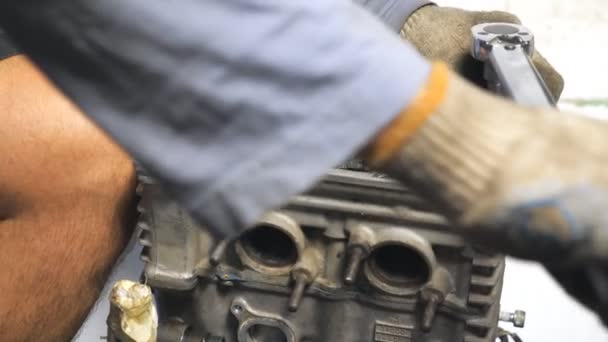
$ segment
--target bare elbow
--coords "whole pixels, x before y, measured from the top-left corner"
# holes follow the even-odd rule
[[[44,335],[49,340],[69,340],[78,328],[96,299],[108,273],[129,240],[133,229],[135,189],[135,171],[131,159],[59,92],[23,57],[13,57],[0,63],[0,108],[4,116],[0,131],[0,231],[0,258],[9,261],[0,280],[0,291],[5,299],[0,309],[0,340],[34,340]],[[19,298],[34,298],[24,305]],[[75,301],[64,301],[74,295],[79,298]],[[36,328],[29,325],[32,320],[37,322]]]

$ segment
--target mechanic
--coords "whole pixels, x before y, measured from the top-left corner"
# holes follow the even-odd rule
[[[468,61],[469,27],[480,22],[515,20],[506,14],[471,12],[425,5],[419,1],[407,2],[411,14],[401,33],[412,44],[407,44],[358,5],[342,0],[271,2],[260,0],[183,2],[177,7],[165,2],[106,0],[39,1],[21,0],[0,3],[0,21],[11,36],[53,81],[147,168],[203,223],[222,236],[235,235],[264,212],[313,184],[325,171],[359,150],[372,165],[416,187],[443,206],[447,214],[477,236],[491,237],[502,250],[547,262],[567,260],[576,271],[604,265],[606,251],[601,224],[605,185],[599,173],[606,129],[603,123],[546,110],[520,107],[482,92],[468,83],[442,63],[429,64],[412,46],[428,57],[442,61],[463,74],[475,64]],[[53,315],[36,312],[26,317],[36,321],[50,320],[57,338],[69,336],[78,326],[66,324],[56,308],[46,307]],[[534,60],[556,96],[562,89],[561,79],[539,55]],[[586,303],[596,309],[605,308],[601,291],[590,289]],[[72,274],[55,277],[55,287]],[[10,340],[28,339],[20,335]],[[55,296],[50,290],[42,296]]]

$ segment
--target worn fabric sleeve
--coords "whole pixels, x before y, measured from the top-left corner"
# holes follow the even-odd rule
[[[11,57],[20,53],[19,49],[14,45],[10,39],[6,34],[6,33],[1,30],[0,31],[0,60],[2,60]]]
[[[348,0],[300,0],[280,1],[258,0],[183,0],[178,2],[147,0],[6,0],[0,3],[0,21],[11,36],[66,93],[147,168],[198,220],[220,236],[235,235],[267,210],[282,204],[291,196],[311,186],[330,168],[348,157],[393,118],[415,95],[428,76],[430,66],[418,53],[371,14]]]
[[[395,32],[399,32],[411,14],[421,7],[432,3],[431,1],[425,0],[351,0],[360,5],[375,15],[386,24],[389,28]]]

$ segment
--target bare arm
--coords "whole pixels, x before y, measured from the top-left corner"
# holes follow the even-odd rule
[[[68,101],[23,57],[18,56],[0,62],[0,111],[2,118],[0,125],[0,266],[0,341],[69,341],[78,329],[99,294],[107,274],[131,235],[133,206],[134,172],[131,160],[90,122]]]

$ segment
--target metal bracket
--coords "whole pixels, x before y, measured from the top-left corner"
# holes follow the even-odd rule
[[[293,329],[289,323],[280,316],[255,310],[249,304],[243,297],[236,297],[232,302],[230,310],[239,322],[239,325],[237,334],[238,342],[256,342],[258,339],[256,334],[266,334],[263,340],[272,340],[267,338],[277,337],[277,335],[283,335],[281,339],[287,342],[296,342],[296,337]]]

